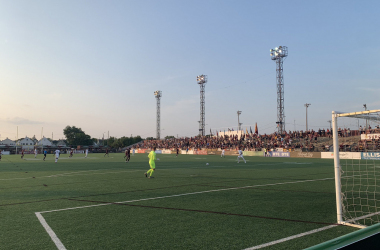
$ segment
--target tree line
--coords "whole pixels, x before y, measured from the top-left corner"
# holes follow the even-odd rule
[[[63,130],[68,145],[75,147],[79,145],[84,146],[90,146],[94,145],[94,143],[98,142],[98,138],[91,138],[91,136],[86,134],[82,129],[74,126],[66,126]],[[143,140],[140,136],[131,137],[133,136],[129,137],[123,137],[119,138],[111,137],[107,140],[103,140],[103,144],[104,146],[108,146],[112,148],[121,148],[129,146],[139,142]]]

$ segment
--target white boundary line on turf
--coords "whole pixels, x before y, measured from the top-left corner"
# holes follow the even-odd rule
[[[102,169],[100,170],[95,170],[81,171],[65,173],[53,175],[45,176],[39,176],[35,177],[36,179],[41,178],[61,177],[77,176],[82,175],[94,175],[99,174],[97,175],[104,174],[111,174],[127,172],[142,172],[145,170],[126,170],[110,172],[104,172],[96,173],[94,171],[108,170],[106,169]],[[17,180],[31,179],[31,177],[27,177],[23,178],[16,178],[4,179],[0,179],[0,181]],[[82,172],[94,172],[94,173],[84,173]],[[159,171],[163,170],[167,170],[165,169],[162,169]]]
[[[37,212],[35,213],[40,222],[47,232],[59,250],[66,250],[65,246],[63,244],[51,228],[47,223],[46,221],[40,213]]]
[[[338,226],[336,225],[331,225],[329,226],[328,226],[313,230],[303,233],[295,235],[278,240],[267,243],[260,245],[244,249],[245,250],[254,250],[259,249],[277,244],[281,243],[298,238],[315,233],[329,229]]]
[[[277,183],[257,185],[238,187],[219,189],[210,190],[188,193],[157,197],[147,198],[135,200],[116,202],[104,203],[86,206],[75,207],[60,209],[45,211],[35,212],[35,213],[42,225],[48,233],[51,238],[56,245],[59,250],[63,250],[66,249],[54,232],[47,223],[43,217],[41,213],[47,213],[63,211],[74,210],[78,209],[96,207],[109,205],[116,204],[131,203],[135,202],[152,200],[168,198],[199,194],[215,192],[234,190],[250,188],[258,187],[271,186],[291,184],[320,181],[331,180],[335,178],[324,178],[322,179],[306,180],[290,182]]]

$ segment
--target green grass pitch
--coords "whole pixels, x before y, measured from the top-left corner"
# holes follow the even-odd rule
[[[0,201],[1,249],[59,249],[36,214],[41,215],[50,229],[65,249],[242,249],[267,246],[263,249],[303,249],[357,230],[349,227],[338,226],[301,236],[304,233],[323,228],[336,223],[333,160],[284,158],[245,157],[247,164],[242,161],[238,164],[234,156],[221,157],[217,155],[157,155],[160,159],[156,164],[156,170],[152,179],[145,178],[144,174],[149,168],[147,154],[136,154],[128,164],[124,162],[123,154],[110,154],[109,158],[99,154],[90,154],[87,159],[79,153],[70,158],[63,154],[55,164],[53,155],[48,155],[46,161],[42,160],[43,156],[26,155],[22,161],[19,156],[4,156],[0,162]]]

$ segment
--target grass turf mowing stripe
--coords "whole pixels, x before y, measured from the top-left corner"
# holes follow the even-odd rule
[[[66,250],[65,246],[63,244],[51,228],[47,223],[46,221],[40,213],[37,212],[35,213],[41,224],[45,229],[55,244],[59,250]]]
[[[214,211],[203,210],[189,209],[180,208],[160,207],[156,206],[140,205],[121,203],[118,202],[112,203],[101,201],[81,200],[75,199],[68,199],[72,201],[77,201],[95,203],[100,203],[116,205],[121,205],[135,207],[149,208],[158,209],[172,210],[183,211],[192,212],[207,213],[224,215],[235,216],[248,217],[264,219],[276,220],[283,221],[293,222],[304,223],[315,224],[332,225],[336,225],[331,223],[321,222],[310,221],[298,220],[288,219],[272,217],[254,215],[242,214],[238,214],[226,212]]]
[[[235,190],[242,189],[259,187],[268,186],[282,185],[300,183],[308,182],[321,181],[330,180],[335,178],[322,178],[324,179],[306,180],[291,182],[275,183],[269,184],[255,185],[251,186],[237,187],[218,189],[210,190],[196,192],[180,194],[167,196],[148,198],[128,201],[116,202],[117,203],[129,203],[133,202],[150,200],[166,198],[177,197],[189,195],[199,194],[206,193],[224,191]],[[69,208],[60,209],[47,211],[42,211],[39,213],[44,213],[62,211],[73,209],[77,209],[105,205],[110,205],[114,203],[108,203],[106,204],[100,204],[96,205],[79,207]]]
[[[112,202],[86,206],[68,208],[37,212],[35,213],[44,227],[47,232],[57,246],[57,247],[61,247],[61,245],[64,247],[62,243],[59,244],[60,241],[54,232],[47,223],[43,217],[41,213],[47,213],[63,211],[74,210],[78,209],[96,207],[110,205],[127,205],[126,203],[130,203],[135,202],[152,200],[168,198],[190,195],[198,194],[215,192],[233,190],[243,189],[255,187],[281,185],[298,183],[319,181],[330,180],[333,178],[323,178],[325,179],[307,180],[291,182],[277,183],[260,185],[229,188],[202,191],[198,192],[188,193],[166,196],[157,197],[126,201],[120,202]],[[165,209],[177,210],[199,212],[207,213],[212,213],[226,215],[237,215],[239,214],[234,214],[223,212],[210,211],[194,210],[185,209],[167,208],[148,206],[138,205],[127,204],[131,206],[136,206],[145,207]],[[327,224],[331,226],[337,226],[328,223],[320,222],[316,222],[296,220],[291,220],[287,219],[266,217],[249,215],[239,215],[240,216],[254,217],[258,218],[278,220],[293,222],[297,222],[319,224]],[[83,201],[90,202],[92,201],[85,200]],[[57,248],[61,250],[66,248]]]
[[[254,250],[259,249],[270,246],[285,242],[291,240],[298,238],[315,233],[322,231],[338,226],[338,225],[333,224],[335,225],[332,225],[309,231],[304,233],[299,234],[288,237],[278,240],[267,243],[249,248],[243,249],[246,250]]]

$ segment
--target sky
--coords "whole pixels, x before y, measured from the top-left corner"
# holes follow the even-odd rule
[[[277,110],[276,63],[270,58],[270,49],[280,46],[288,46],[288,56],[283,63],[285,130],[306,130],[306,102],[311,104],[308,109],[308,129],[329,128],[332,110],[347,112],[362,111],[365,103],[368,109],[380,109],[380,62],[379,1],[329,0],[312,1],[294,0],[283,1],[261,0],[126,0],[122,1],[90,0],[0,0],[0,140],[28,137],[62,139],[66,125],[79,127],[93,138],[131,136],[156,137],[156,102],[154,91],[161,90],[161,136],[195,136],[199,133],[200,108],[200,89],[195,76],[203,74],[208,76],[205,92],[205,113],[206,133],[227,130],[238,126],[237,111],[241,111],[240,120],[244,129],[258,125],[259,134],[276,132]],[[353,119],[340,126],[356,129],[359,121]]]

